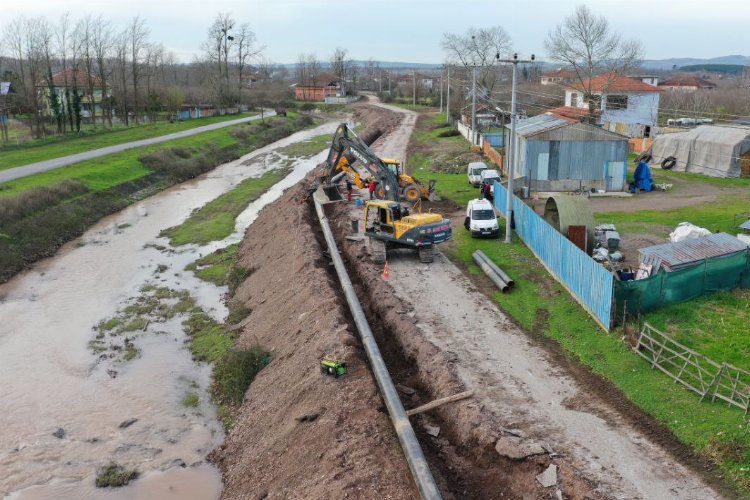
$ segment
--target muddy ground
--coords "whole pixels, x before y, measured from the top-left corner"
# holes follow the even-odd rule
[[[421,265],[411,252],[390,253],[391,279],[382,279],[382,270],[370,263],[366,242],[350,240],[352,217],[358,215],[353,205],[338,204],[327,209],[351,275],[406,408],[469,389],[477,391],[474,397],[411,418],[444,497],[448,498],[714,498],[720,496],[689,466],[681,465],[680,448],[661,441],[643,428],[651,422],[627,417],[628,412],[637,412],[625,401],[604,397],[609,390],[601,380],[596,388],[563,356],[555,357],[515,325],[473,280],[440,254],[431,266]],[[311,206],[298,202],[305,188],[299,185],[266,209],[248,230],[240,252],[242,265],[253,271],[233,299],[253,310],[241,326],[240,346],[259,344],[272,353],[272,360],[251,385],[226,442],[214,455],[224,474],[224,498],[305,498],[354,497],[415,498],[417,494],[347,312]],[[358,108],[359,119],[388,133],[375,144],[380,155],[403,159],[415,119],[414,113],[365,105]],[[319,358],[328,355],[348,361],[349,373],[341,379],[326,378],[318,371]],[[549,485],[542,486],[540,473],[554,471]]]

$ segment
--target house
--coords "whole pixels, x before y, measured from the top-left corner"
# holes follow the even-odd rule
[[[488,127],[494,124],[498,123],[497,113],[491,108],[489,106],[477,104],[475,108],[475,119],[478,127]],[[471,125],[472,120],[471,105],[463,107],[461,114],[461,121],[466,125]]]
[[[516,151],[518,152],[516,177],[521,177],[525,193],[545,191],[573,191],[582,187],[593,189],[611,191],[623,191],[626,186],[627,159],[629,146],[627,137],[578,120],[550,113],[546,113],[529,118],[518,120],[516,124]],[[506,135],[510,137],[510,125],[506,125]]]
[[[668,79],[660,83],[658,87],[670,90],[681,90],[685,91],[706,90],[712,90],[716,88],[717,85],[705,79],[695,76],[684,75]]]
[[[67,102],[64,97],[66,88],[71,96],[75,90],[80,97],[81,115],[85,118],[91,117],[93,109],[97,115],[102,115],[104,111],[103,106],[103,100],[111,96],[111,88],[103,84],[100,78],[94,75],[87,75],[85,71],[69,67],[65,72],[59,72],[52,75],[52,89],[59,98],[61,110],[66,111]],[[44,109],[46,114],[52,115],[49,100],[50,87],[48,80],[43,80],[38,87],[38,92],[44,95]],[[93,89],[93,94],[89,94],[89,86],[91,82]]]
[[[255,84],[257,83],[258,79],[257,75],[253,74],[247,74],[243,73],[240,78],[241,80],[242,85],[246,87],[251,87]]]
[[[566,70],[562,68],[558,68],[557,70],[550,72],[543,73],[541,77],[541,85],[566,84],[573,80],[575,76],[573,72]]]
[[[628,77],[630,78],[638,80],[639,80],[650,85],[657,86],[659,85],[659,77],[654,75],[632,75]]]
[[[636,79],[609,73],[596,76],[589,80],[568,85],[565,94],[565,108],[579,108],[589,110],[589,102],[584,96],[588,93],[592,93],[594,100],[594,109],[600,112],[597,119],[597,123],[607,130],[631,137],[649,137],[653,135],[658,119],[660,93],[663,89]]]
[[[217,115],[217,110],[215,106],[210,104],[182,104],[178,112],[178,119],[183,120],[194,118],[202,118]]]
[[[340,80],[336,75],[329,73],[322,73],[315,78],[314,81],[309,81],[302,83],[299,82],[295,87],[295,99],[303,101],[310,101],[325,102],[326,97],[341,97],[343,94]]]

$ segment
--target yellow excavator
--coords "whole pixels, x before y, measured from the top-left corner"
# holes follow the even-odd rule
[[[431,200],[434,196],[436,180],[430,180],[427,186],[413,177],[403,172],[401,163],[397,160],[378,157],[368,146],[381,134],[378,130],[366,137],[360,138],[345,122],[336,129],[327,160],[328,167],[334,170],[346,172],[348,176],[358,188],[364,189],[369,179],[365,180],[353,164],[359,161],[372,179],[377,177],[379,169],[387,168],[398,181],[401,198],[408,202],[413,203],[420,199]],[[381,183],[376,186],[374,194],[376,198],[383,199],[387,198],[386,187]]]
[[[434,245],[449,240],[452,236],[451,221],[437,213],[416,213],[410,214],[408,205],[400,203],[405,190],[401,185],[397,167],[392,169],[390,164],[382,160],[371,150],[366,142],[351,132],[346,124],[342,124],[337,130],[322,175],[323,191],[340,199],[336,185],[343,176],[353,171],[352,178],[359,188],[365,187],[365,182],[354,168],[349,167],[353,162],[346,156],[351,155],[362,163],[366,163],[372,179],[377,181],[382,199],[366,201],[364,217],[365,235],[370,239],[371,255],[374,263],[381,264],[385,262],[388,248],[407,248],[416,249],[420,262],[427,263],[434,261]],[[421,202],[418,194],[411,201]],[[431,183],[430,190],[434,190],[434,183]],[[409,201],[404,195],[405,201]]]

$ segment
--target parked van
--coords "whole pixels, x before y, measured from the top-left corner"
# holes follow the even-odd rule
[[[498,171],[494,169],[488,169],[482,171],[480,175],[480,186],[483,186],[485,184],[490,184],[490,191],[494,196],[494,182],[497,181],[499,182],[501,179],[500,175]]]
[[[468,172],[467,170],[468,178],[468,182],[475,186],[479,186],[481,182],[481,178],[480,176],[481,172],[488,169],[487,165],[483,162],[470,162],[468,166]]]
[[[474,199],[469,202],[467,208],[466,217],[464,223],[465,228],[471,232],[472,237],[499,237],[499,225],[491,201],[484,199]]]

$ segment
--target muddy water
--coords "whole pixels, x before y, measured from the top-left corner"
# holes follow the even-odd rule
[[[198,303],[217,320],[223,320],[226,310],[220,299],[225,290],[197,279],[184,266],[215,249],[240,240],[245,228],[253,221],[259,210],[304,176],[323,158],[322,154],[307,160],[296,160],[292,173],[252,204],[237,220],[236,231],[227,240],[202,247],[192,245],[159,251],[148,244],[168,246],[168,241],[157,236],[162,229],[181,223],[191,212],[244,180],[277,166],[280,157],[266,154],[285,145],[336,130],[333,123],[291,136],[218,168],[203,177],[162,192],[101,221],[78,240],[68,244],[56,255],[0,287],[0,492],[0,497],[19,499],[113,499],[130,498],[216,499],[222,490],[219,472],[204,460],[208,452],[222,442],[223,433],[208,395],[210,367],[192,362],[178,318],[151,326],[134,340],[142,355],[132,361],[100,360],[87,346],[97,322],[111,317],[146,284],[189,290]],[[119,489],[95,489],[95,469],[112,461],[138,469],[142,477],[130,485]],[[201,404],[188,409],[182,402],[187,392],[198,392]],[[129,426],[120,426],[128,419],[138,419]],[[65,432],[61,437],[52,436],[59,428]]]

